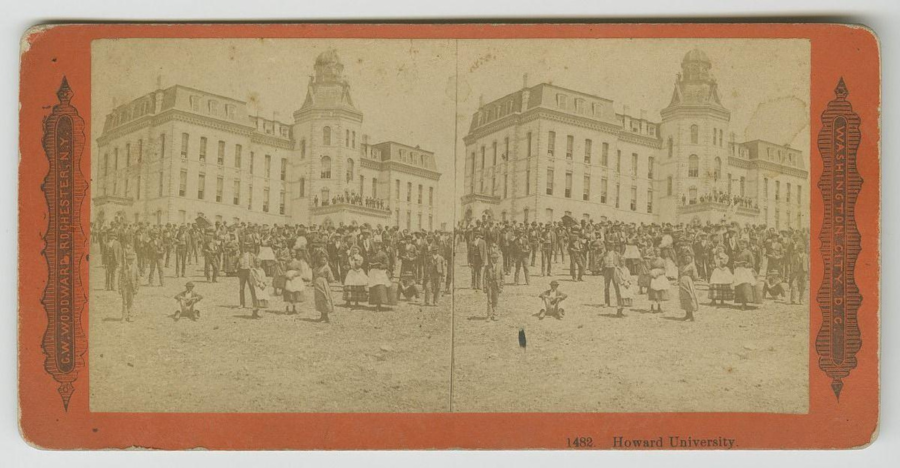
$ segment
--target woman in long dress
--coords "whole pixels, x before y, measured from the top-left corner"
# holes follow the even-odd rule
[[[645,287],[649,295],[649,290],[652,279],[650,275],[650,263],[655,257],[653,251],[649,248],[645,246],[642,250],[643,252],[642,259],[638,260],[637,277],[638,294],[643,294]]]
[[[731,301],[734,297],[733,286],[734,278],[728,266],[729,258],[725,252],[724,247],[720,245],[716,248],[713,259],[714,267],[709,283],[709,291],[708,295],[712,305],[716,305],[717,300],[724,305],[725,301]]]
[[[287,270],[287,265],[292,261],[291,252],[287,247],[282,245],[277,249],[275,267],[274,267],[272,284],[273,288],[273,294],[277,296],[282,294],[287,280],[285,275]]]
[[[743,309],[747,309],[747,304],[753,302],[753,292],[756,282],[756,276],[752,268],[754,258],[748,247],[747,241],[743,239],[739,241],[739,253],[734,261],[735,270],[734,273],[734,297],[735,303],[741,304]]]
[[[698,279],[699,275],[691,253],[686,250],[682,255],[682,261],[679,270],[679,296],[681,308],[686,312],[683,320],[690,321],[694,321],[693,313],[699,309],[699,302],[695,288],[694,281]]]
[[[650,302],[651,312],[662,313],[661,303],[670,300],[669,293],[670,285],[669,280],[666,274],[666,261],[660,256],[660,249],[654,249],[654,254],[649,266],[649,275],[651,279],[648,291],[648,298]]]
[[[387,269],[388,263],[388,258],[382,247],[380,242],[376,242],[375,245],[376,252],[369,261],[368,283],[369,291],[369,303],[375,306],[378,311],[382,310],[382,306],[388,304],[388,290],[392,285]]]
[[[306,259],[306,250],[294,250],[294,257],[288,265],[285,273],[286,281],[282,296],[286,306],[285,312],[289,314],[297,314],[297,305],[305,300],[306,283],[311,279],[311,270]]]
[[[328,262],[327,256],[323,255],[318,255],[316,263],[316,267],[313,271],[313,284],[316,310],[320,313],[319,321],[328,323],[330,322],[329,315],[334,311],[333,299],[330,287],[330,283],[335,281],[334,277]]]
[[[349,268],[345,277],[343,285],[343,297],[348,307],[352,301],[357,307],[360,302],[364,302],[368,300],[368,277],[362,267],[363,263],[363,259],[357,246],[350,247],[348,259]]]

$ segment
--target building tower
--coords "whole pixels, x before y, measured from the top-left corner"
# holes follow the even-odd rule
[[[354,105],[350,91],[350,84],[343,75],[344,67],[334,49],[321,53],[317,58],[314,66],[315,74],[310,77],[305,100],[301,108],[293,113],[294,120],[293,133],[296,147],[290,166],[291,218],[298,222],[322,223],[327,220],[315,217],[315,208],[322,205],[325,200],[343,193],[359,193],[359,186],[356,182],[360,168],[359,158],[362,141],[361,127],[363,115]]]
[[[721,103],[716,82],[710,71],[712,65],[705,53],[698,49],[693,49],[684,56],[681,66],[683,70],[677,75],[671,102],[661,113],[660,133],[663,140],[662,154],[659,160],[660,176],[655,192],[660,195],[658,203],[661,222],[690,222],[695,220],[685,207],[698,203],[701,196],[712,194],[713,190],[730,191],[728,165],[729,143],[725,141],[726,136],[731,134],[729,127],[730,113]]]

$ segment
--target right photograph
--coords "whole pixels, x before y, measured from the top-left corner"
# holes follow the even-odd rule
[[[562,40],[459,40],[457,78],[456,220],[451,410],[457,412],[808,412],[809,386],[810,43],[804,39],[570,39]]]

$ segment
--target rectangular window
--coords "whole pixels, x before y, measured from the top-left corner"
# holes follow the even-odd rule
[[[802,200],[801,195],[801,189],[802,187],[798,185],[796,188],[797,192],[796,197],[798,206],[799,204],[800,206],[802,202],[800,201]]]
[[[526,173],[525,178],[526,178],[525,183],[525,189],[526,187],[525,193],[526,195],[530,195],[530,190],[531,186],[530,182],[531,180],[530,173],[530,169],[526,169]]]
[[[667,196],[672,196],[673,192],[673,178],[674,177],[670,176],[667,179]]]
[[[497,143],[495,140],[492,144],[492,165],[495,166],[497,165],[497,155],[498,157]]]
[[[234,166],[239,169],[241,168],[242,146],[243,145],[237,144],[236,143],[235,147]]]
[[[181,157],[183,158],[187,158],[188,156],[189,144],[189,137],[188,133],[182,133],[181,148]],[[164,141],[164,135],[163,137],[163,143]]]
[[[251,151],[250,154],[250,174],[252,175],[254,174],[255,158],[255,153]]]
[[[222,176],[218,176],[220,177],[217,177],[216,186],[216,202],[222,202],[223,198],[224,180]]]
[[[553,157],[555,152],[555,146],[556,134],[553,130],[548,133],[548,156]]]
[[[286,209],[286,199],[285,192],[283,189],[279,194],[279,213],[284,216]]]
[[[609,144],[605,142],[603,144],[602,142],[601,153],[601,166],[606,167],[608,166],[608,162]]]
[[[199,159],[201,162],[205,162],[206,158],[207,142],[207,138],[205,137],[201,137],[200,142],[200,148]]]
[[[235,179],[233,182],[233,204],[235,205],[239,205],[240,203],[240,189],[241,185],[239,179]]]
[[[632,211],[636,211],[637,207],[637,186],[632,185],[631,190],[631,200],[630,207]]]
[[[409,182],[407,184],[407,191],[406,200],[407,202],[411,202],[412,190],[412,184],[413,183]]]
[[[654,163],[655,161],[653,157],[649,157],[648,162],[648,170],[647,175],[648,179],[652,180],[654,177]]]
[[[528,158],[532,158],[532,132],[528,132],[526,135],[527,144],[526,153]]]
[[[504,199],[508,197],[508,174],[504,174],[503,189],[503,197]]]
[[[647,210],[648,214],[653,212],[653,192],[652,190],[648,190],[647,195]]]
[[[554,169],[550,168],[547,169],[546,194],[549,195],[553,195]]]
[[[125,149],[126,161],[125,168],[126,166],[126,168],[131,166],[131,145],[130,143],[126,143]]]
[[[266,154],[264,157],[264,161],[265,177],[270,179],[271,175],[271,155]]]
[[[142,161],[143,151],[143,140],[139,139],[137,143],[137,162],[139,165]]]
[[[508,161],[509,157],[509,137],[505,137],[504,140],[504,152],[502,156],[503,161]]]
[[[636,153],[632,153],[631,163],[632,165],[632,175],[633,177],[637,177],[638,173],[638,154]]]
[[[587,164],[591,164],[592,141],[592,140],[588,139],[585,140],[585,145],[584,162]]]
[[[492,196],[496,195],[496,175],[494,174],[491,179],[491,194]]]
[[[371,196],[374,198],[378,197],[377,196],[377,178],[372,178],[371,185]]]
[[[418,186],[417,200],[417,204],[421,205],[423,202],[423,187],[420,183]]]
[[[130,198],[130,178],[126,177],[124,180],[125,186],[125,192],[124,194],[126,198]]]
[[[284,181],[286,180],[287,170],[287,159],[283,158],[280,161],[280,180]]]
[[[786,185],[786,202],[789,203],[791,202],[791,185],[792,184],[788,183]],[[743,197],[743,193],[742,191],[742,195]]]
[[[607,178],[602,178],[601,181],[601,190],[600,194],[601,200],[600,198],[601,203],[607,203],[608,186],[608,182]]]
[[[166,142],[166,135],[164,134],[160,134],[160,158],[165,158]]]
[[[590,198],[590,175],[585,175],[583,181],[583,200],[587,202]]]
[[[434,198],[434,187],[429,187],[429,206],[433,206]]]
[[[269,207],[270,189],[266,186],[263,191],[263,209],[264,213],[269,211]]]
[[[616,184],[615,193],[615,207],[619,209],[620,203],[620,184],[618,183]]]
[[[221,166],[224,165],[225,159],[225,142],[221,140],[218,141],[217,156],[217,164]]]
[[[567,136],[566,158],[566,159],[571,160],[573,157],[574,140],[574,136],[570,135]]]
[[[401,180],[397,179],[395,181],[395,199],[399,200],[400,198],[400,181]]]
[[[187,170],[182,169],[180,172],[179,187],[179,196],[186,197],[187,175]],[[162,184],[159,185],[162,187]]]
[[[727,174],[728,178],[727,190],[729,197],[732,193],[732,178],[731,173],[729,173]]]
[[[617,154],[616,169],[617,173],[621,173],[621,150],[617,150]]]
[[[108,175],[109,163],[109,155],[107,152],[103,157],[103,162],[102,166],[103,170],[102,172],[103,176],[104,176]]]
[[[485,146],[481,146],[481,155],[480,168],[483,170],[485,166],[485,155],[486,153]]]
[[[299,193],[299,197],[301,197],[301,198],[306,196],[305,183],[306,182],[304,177],[299,178],[299,190],[298,188]]]
[[[775,200],[776,202],[780,201],[780,181],[775,180],[775,189],[776,187],[775,194]]]
[[[248,210],[252,210],[253,206],[253,186],[251,182],[248,187]]]
[[[572,179],[573,179],[571,171],[567,171],[565,175],[565,197],[567,198],[571,198],[572,194]]]
[[[205,195],[205,174],[201,173],[198,176],[198,182],[197,193],[198,199],[203,200]]]
[[[158,197],[162,197],[163,193],[163,173],[161,170],[158,176]]]

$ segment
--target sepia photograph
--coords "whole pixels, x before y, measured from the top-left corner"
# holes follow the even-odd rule
[[[454,331],[453,410],[464,412],[757,412],[804,413],[808,410],[809,262],[809,99],[810,47],[806,40],[569,39],[563,40],[459,40],[458,213]]]
[[[804,413],[808,410],[810,49],[808,40],[768,39],[432,40],[216,39],[123,39],[95,41],[92,46],[92,254],[90,298],[91,409],[112,412],[746,412]]]
[[[106,412],[444,412],[449,410],[452,264],[454,111],[455,43],[443,40],[406,40],[122,39],[94,41],[92,48],[92,241],[90,296],[91,410]]]

